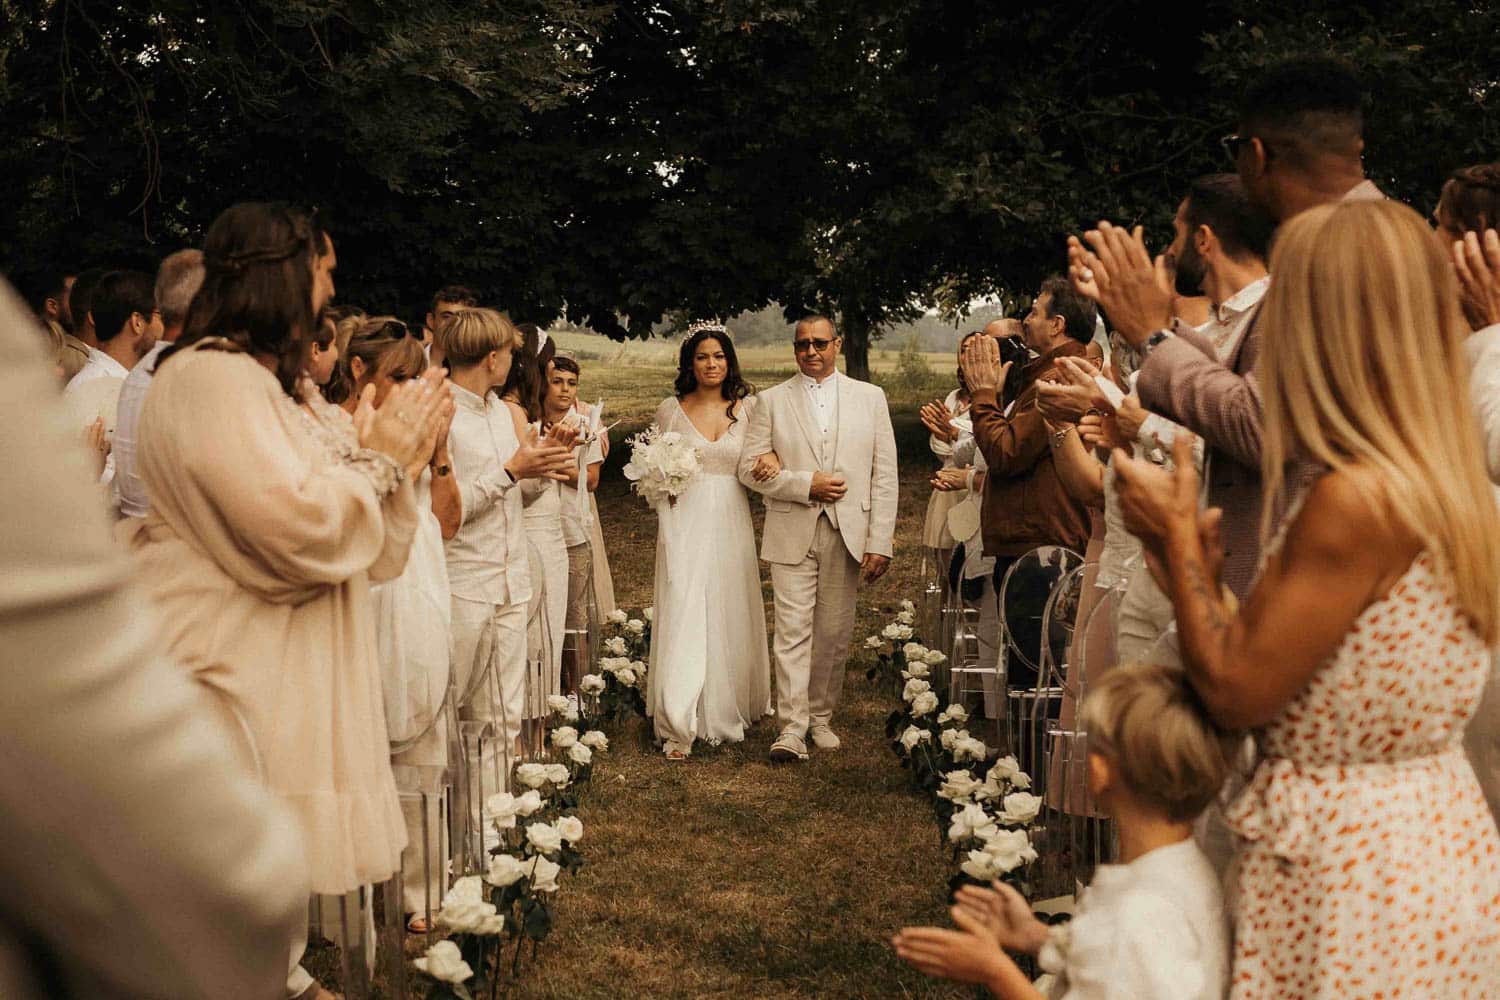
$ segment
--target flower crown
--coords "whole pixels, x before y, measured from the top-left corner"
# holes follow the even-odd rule
[[[698,320],[689,325],[686,331],[686,337],[690,338],[701,332],[709,331],[723,335],[732,340],[732,336],[724,325],[716,321],[704,320]]]

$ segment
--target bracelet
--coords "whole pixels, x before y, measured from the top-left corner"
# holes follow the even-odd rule
[[[1059,448],[1070,433],[1074,430],[1073,426],[1069,425],[1060,430],[1053,432],[1050,438],[1050,445],[1053,450]]]

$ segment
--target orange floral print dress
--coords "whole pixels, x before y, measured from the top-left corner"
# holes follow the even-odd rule
[[[1227,809],[1227,819],[1241,840],[1234,897],[1235,939],[1231,997],[1235,1000],[1267,998],[1500,998],[1500,837],[1460,742],[1489,675],[1490,652],[1458,608],[1451,574],[1426,551],[1417,557],[1389,594],[1365,609],[1339,648],[1283,713],[1256,736],[1260,760],[1249,786]]]

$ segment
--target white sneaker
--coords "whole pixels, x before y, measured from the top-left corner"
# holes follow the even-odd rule
[[[809,729],[809,735],[814,745],[821,750],[830,751],[839,749],[841,742],[837,734],[826,724],[812,724]]]

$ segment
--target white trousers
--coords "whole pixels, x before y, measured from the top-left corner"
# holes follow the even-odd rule
[[[467,761],[470,775],[483,775],[480,786],[487,794],[502,791],[525,712],[527,680],[527,629],[528,607],[526,601],[502,606],[452,597],[451,645],[453,678],[460,698],[459,713],[461,731],[465,722],[490,722],[494,735],[487,742],[481,758]],[[471,821],[477,829],[482,820],[482,802],[477,794],[470,797]],[[489,775],[503,776],[493,781]]]
[[[860,569],[840,535],[826,517],[819,516],[809,552],[797,564],[772,563],[775,617],[774,650],[777,685],[777,723],[782,731],[805,737],[810,724],[828,724],[841,696],[849,644],[853,628]]]

